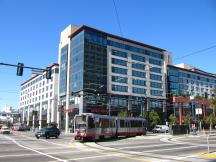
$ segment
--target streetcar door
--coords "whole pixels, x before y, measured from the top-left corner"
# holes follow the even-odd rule
[[[101,133],[99,132],[101,131],[100,126],[100,122],[101,122],[99,117],[96,117],[95,120],[95,139],[99,139]]]

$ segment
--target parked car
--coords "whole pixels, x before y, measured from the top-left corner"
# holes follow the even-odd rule
[[[55,137],[58,138],[60,134],[60,132],[58,128],[44,128],[40,129],[37,133],[36,131],[35,136],[38,140],[40,137],[45,137],[47,139],[51,137]]]
[[[10,129],[6,126],[2,126],[1,130],[0,128],[0,133],[3,134],[10,134]]]
[[[164,132],[168,133],[169,131],[169,127],[166,125],[156,125],[154,129],[151,131],[154,133],[166,133]]]

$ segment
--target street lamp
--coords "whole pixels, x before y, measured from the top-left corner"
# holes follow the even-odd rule
[[[194,109],[195,105],[194,104],[194,96],[190,96],[191,103],[192,113],[192,118],[194,121],[195,117],[195,115],[194,112],[195,114]]]

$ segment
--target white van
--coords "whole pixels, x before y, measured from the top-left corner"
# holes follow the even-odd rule
[[[155,133],[166,133],[164,132],[168,133],[169,131],[169,127],[166,125],[156,125],[154,129],[152,130],[154,134]]]

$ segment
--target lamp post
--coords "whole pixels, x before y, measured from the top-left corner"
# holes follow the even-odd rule
[[[196,119],[195,118],[195,116],[194,107],[195,107],[194,102],[194,96],[190,96],[191,103],[192,113],[192,120]]]

